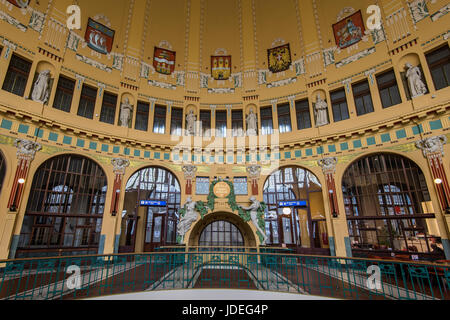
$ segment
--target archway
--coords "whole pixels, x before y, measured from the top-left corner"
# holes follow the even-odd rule
[[[352,245],[352,250],[355,256],[379,256],[396,254],[410,257],[427,256],[433,251],[438,252],[435,246],[439,246],[439,233],[425,177],[422,171],[417,164],[403,156],[391,153],[379,153],[362,157],[352,163],[345,172],[342,179],[342,188],[349,233]]]
[[[329,254],[329,248],[328,237],[322,191],[322,187],[318,179],[312,172],[297,166],[288,166],[277,170],[266,179],[263,190],[263,196],[268,209],[266,213],[266,226],[267,244],[274,246],[285,246],[294,248],[298,251],[304,253]],[[288,201],[292,203],[287,206],[283,203]]]
[[[205,237],[202,239],[203,232],[208,232],[208,228],[218,228],[213,232],[217,233],[217,237],[222,237],[218,235],[223,234],[223,238],[225,241],[225,234],[228,233],[231,238],[234,231],[234,239],[238,239],[240,234],[242,238],[242,246],[240,241],[230,241],[232,246],[256,247],[256,238],[249,224],[245,222],[236,214],[225,212],[214,212],[209,214],[208,214],[194,225],[191,230],[188,243],[189,247],[206,246],[215,246],[217,245],[211,242],[214,240],[211,229],[210,239],[205,233]],[[217,246],[225,246],[224,241],[219,240]],[[211,243],[207,244],[208,240]],[[220,226],[221,230],[218,230]]]
[[[64,255],[75,255],[98,254],[98,249],[107,188],[107,178],[102,168],[92,160],[80,155],[70,154],[64,154],[45,161],[38,169],[34,175],[20,236],[16,258],[35,256]]]
[[[138,171],[131,176],[126,185],[124,203],[122,215],[122,224],[119,249],[119,252],[132,252],[136,250],[151,251],[158,247],[165,245],[172,245],[176,244],[176,230],[181,198],[181,190],[179,182],[173,173],[161,167],[147,167]],[[139,220],[144,225],[144,227],[138,228]]]
[[[1,192],[3,184],[4,179],[6,174],[6,160],[3,154],[4,153],[0,151],[0,192]]]

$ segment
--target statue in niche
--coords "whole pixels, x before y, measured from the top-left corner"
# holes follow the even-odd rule
[[[315,118],[316,126],[317,127],[323,126],[328,124],[328,107],[326,102],[321,98],[320,94],[317,94],[317,98],[314,109]]]
[[[184,216],[180,217],[180,221],[177,225],[177,233],[184,239],[185,234],[189,231],[192,225],[198,218],[198,214],[195,209],[196,203],[195,201],[192,201],[191,197],[187,197],[186,201],[183,207],[185,209],[185,213]]]
[[[195,129],[196,117],[192,109],[186,116],[186,123],[187,121],[186,127],[187,135],[195,135]]]
[[[251,109],[249,114],[248,114],[246,119],[247,127],[247,135],[256,135],[257,133],[257,117],[255,113],[254,114],[253,109]]]
[[[421,78],[421,72],[418,66],[413,66],[409,63],[405,63],[406,76],[407,80],[409,89],[411,94],[411,98],[417,97],[423,95],[427,92],[427,89],[424,83]]]
[[[133,106],[129,103],[129,99],[125,97],[125,101],[121,103],[121,112],[120,116],[121,126],[124,127],[128,128],[129,126],[129,121],[131,117],[131,114],[133,110]]]
[[[261,203],[253,196],[249,199],[252,203],[249,207],[245,207],[241,205],[237,205],[244,210],[249,211],[250,211],[250,214],[251,220],[256,229],[260,232],[263,237],[263,241],[260,244],[265,245],[267,238],[266,231],[262,230],[258,223],[258,209],[262,208]]]
[[[34,86],[31,96],[32,100],[35,101],[43,103],[47,103],[48,102],[49,94],[49,86],[50,74],[50,70],[44,70],[39,73],[39,74]]]

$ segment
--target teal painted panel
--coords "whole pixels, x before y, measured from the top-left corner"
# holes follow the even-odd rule
[[[150,158],[150,151],[145,151],[144,154],[144,158]],[[177,154],[177,159],[179,159],[179,157]]]
[[[334,145],[329,145],[328,148],[328,152],[336,152],[336,146]]]
[[[139,157],[140,157],[141,152],[139,151],[141,150],[136,150],[135,148],[134,152],[134,156]]]
[[[348,143],[344,142],[346,143],[341,143],[340,145],[341,151],[349,150],[348,149]]]
[[[76,146],[79,147],[84,148],[85,144],[85,140],[81,139],[77,139],[77,140]]]
[[[308,156],[312,156],[313,154],[313,153],[312,149],[306,149],[305,153],[307,157]]]
[[[94,150],[98,149],[97,148],[97,143],[95,142],[90,142],[89,145],[89,149]]]
[[[429,123],[431,131],[432,130],[438,130],[443,128],[441,120],[437,119],[439,120],[431,121]]]
[[[29,128],[29,126],[27,125],[20,124],[18,130],[19,133],[28,134]]]
[[[258,161],[262,160],[260,158],[260,154],[259,153],[256,155],[257,161]]]
[[[128,148],[124,148],[124,155],[130,155],[130,149]]]
[[[353,148],[361,148],[362,146],[361,140],[354,140],[353,143]]]
[[[389,133],[386,133],[381,135],[381,140],[384,144],[384,142],[389,142],[391,140],[390,135]]]
[[[370,137],[366,139],[367,145],[375,145],[376,143],[375,137]]]
[[[109,145],[103,144],[102,143],[101,151],[104,152],[109,152]]]
[[[43,136],[44,130],[40,129],[41,128],[36,128],[35,131],[34,136],[35,134],[35,138],[36,137],[42,138]]]
[[[237,156],[236,159],[237,163],[241,163],[242,161],[242,156]]]
[[[291,152],[285,152],[285,156],[284,154],[285,159],[290,159],[291,157]]]
[[[418,127],[417,125],[412,127],[413,133],[414,135],[418,135],[422,133],[423,133],[423,128],[421,123]]]
[[[300,158],[302,155],[301,150],[296,150],[295,152],[295,156],[296,158]]]
[[[279,160],[280,158],[280,153],[275,153],[274,158],[274,159]]]
[[[246,155],[246,162],[249,162],[250,160],[250,155]]]
[[[1,128],[9,130],[11,130],[12,126],[12,121],[5,119],[3,119],[1,123]]]
[[[396,135],[397,139],[399,139],[406,138],[407,134],[406,135],[406,131],[405,129],[401,129],[401,130],[396,131]]]
[[[175,161],[179,161],[179,155],[178,154],[174,154],[173,159]]]
[[[72,137],[64,136],[63,139],[63,144],[71,145],[72,143]]]
[[[218,159],[219,163],[224,163],[224,156],[219,156]]]
[[[155,152],[154,155],[154,159],[160,159],[160,153],[159,152]]]
[[[210,156],[210,161],[209,159],[210,163],[214,163],[215,161],[215,160],[214,156]]]
[[[227,162],[230,163],[234,163],[234,157],[232,156],[228,156],[227,158]]]
[[[55,132],[50,132],[48,138],[48,140],[53,141],[55,141],[55,143],[58,139],[58,134],[54,133]]]
[[[317,154],[323,154],[323,147],[317,147],[316,150]]]
[[[114,146],[113,149],[113,153],[117,154],[118,153],[120,152],[120,147],[118,146]]]

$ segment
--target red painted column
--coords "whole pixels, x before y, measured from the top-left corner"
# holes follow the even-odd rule
[[[261,170],[261,166],[259,165],[248,165],[246,169],[248,173],[251,180],[251,183],[252,195],[256,196],[259,194],[258,189],[259,189],[258,184],[258,180],[260,176]]]
[[[339,209],[338,205],[336,188],[335,179],[335,169],[338,158],[332,157],[330,158],[325,158],[318,161],[319,166],[321,166],[326,179],[326,184],[332,217],[337,218],[339,215]]]
[[[113,165],[113,172],[115,173],[115,177],[112,190],[113,192],[111,203],[111,207],[110,211],[111,215],[115,216],[117,214],[122,184],[122,180],[126,170],[130,163],[128,159],[116,158],[111,160],[111,162]]]
[[[184,173],[185,181],[186,179],[185,191],[186,195],[192,195],[192,181],[195,177],[196,175],[197,167],[193,165],[184,165],[182,169]]]

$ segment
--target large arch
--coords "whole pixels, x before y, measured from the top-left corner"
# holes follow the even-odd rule
[[[127,181],[126,185],[122,216],[122,223],[120,240],[119,245],[119,252],[148,251],[152,251],[159,246],[176,244],[176,230],[181,199],[181,186],[178,179],[175,174],[166,168],[159,166],[147,166],[134,172]],[[142,200],[153,201],[151,204],[141,204]]]
[[[46,160],[38,168],[34,174],[20,235],[16,258],[22,257],[59,255],[96,254],[98,250],[107,190],[107,177],[101,166],[89,158],[76,154],[61,154]]]
[[[199,246],[200,238],[202,232],[206,227],[212,223],[219,221],[226,221],[234,225],[239,231],[242,235],[245,247],[256,247],[257,243],[256,240],[255,235],[248,223],[244,222],[239,216],[233,213],[227,212],[213,212],[215,213],[208,214],[198,221],[195,224],[190,231],[189,236],[188,247],[194,247]]]
[[[439,242],[440,235],[425,175],[419,165],[409,158],[399,154],[387,152],[380,152],[362,156],[355,160],[346,168],[341,180],[345,211],[348,225],[348,229],[354,255],[361,256],[405,255],[410,258],[416,257],[429,258],[433,256],[443,257]]]
[[[318,177],[312,172],[299,166],[293,165],[289,165],[278,169],[270,174],[266,179],[264,183],[263,192],[264,201],[267,205],[266,220],[266,233],[268,237],[267,242],[268,245],[279,246],[285,245],[305,253],[329,254],[328,232],[327,230],[325,208],[322,190],[322,186]],[[285,201],[305,201],[307,205],[302,207],[296,206],[292,206],[287,210],[279,203]]]

